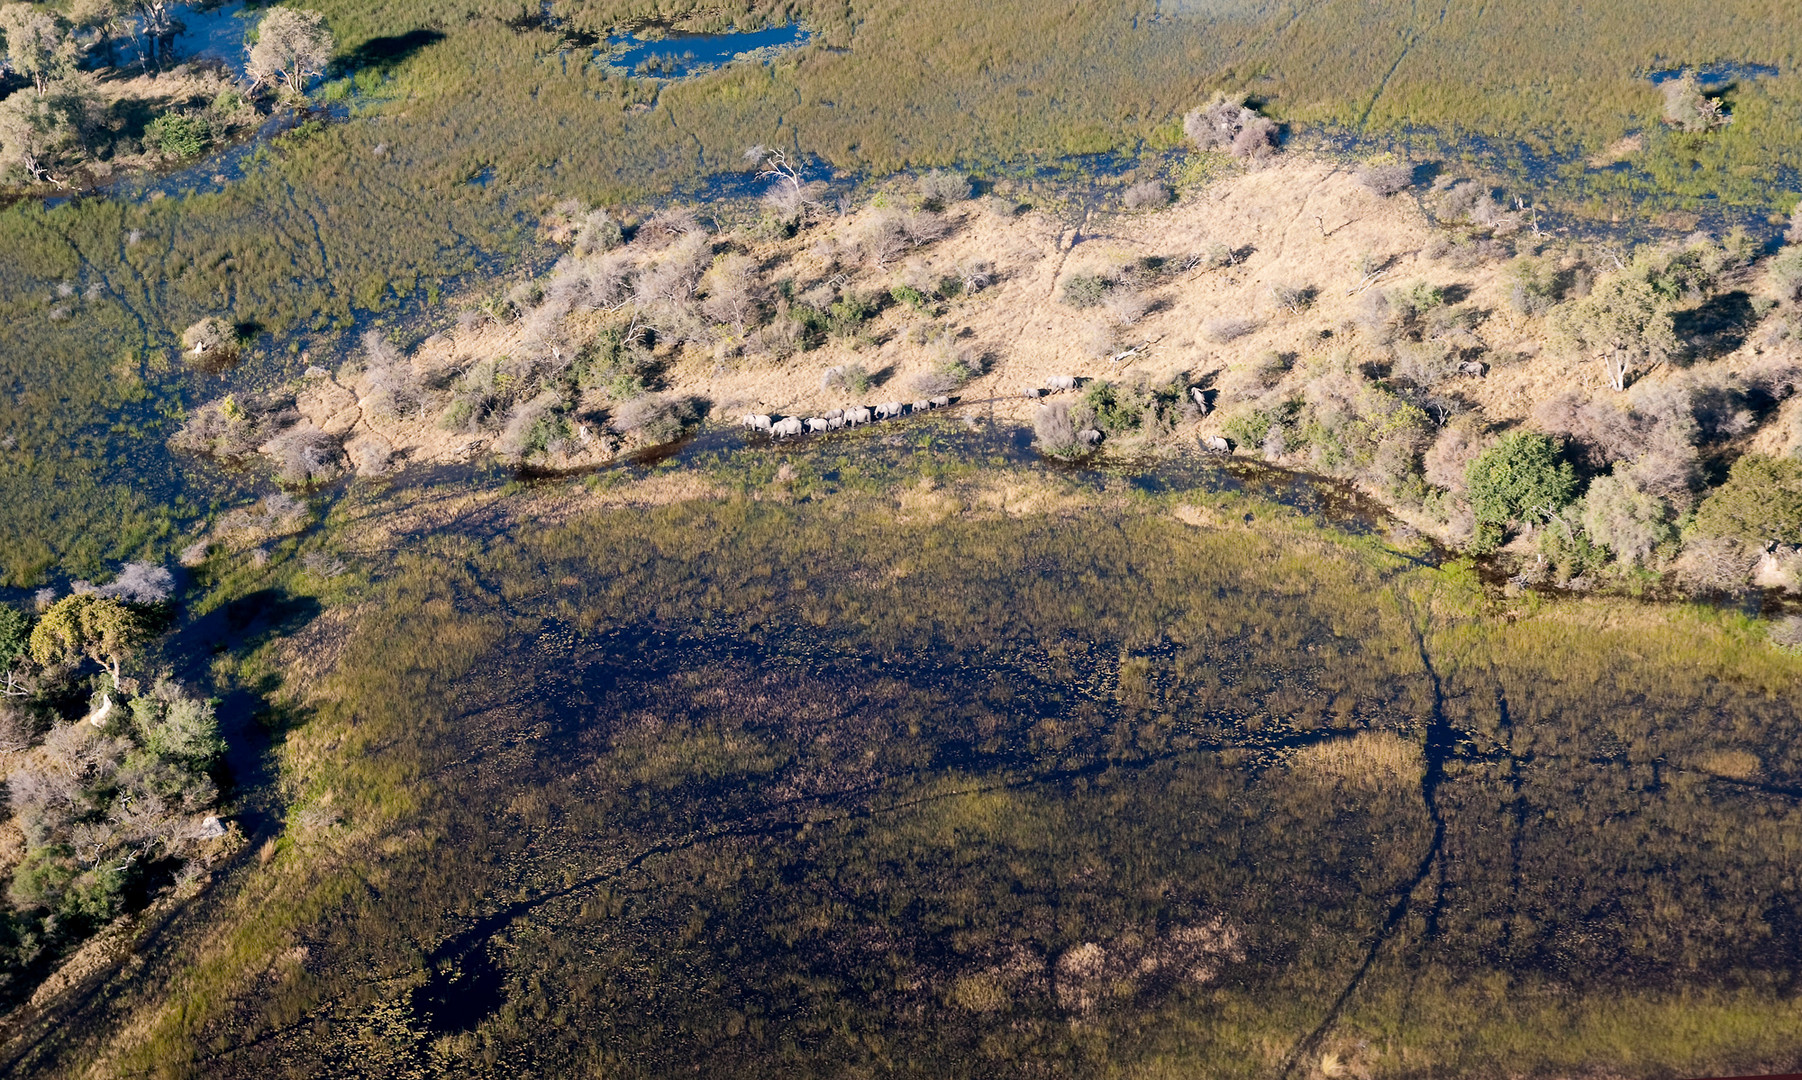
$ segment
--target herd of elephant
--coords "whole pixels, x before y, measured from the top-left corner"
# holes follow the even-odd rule
[[[857,406],[847,409],[834,409],[819,417],[775,417],[765,414],[747,414],[741,419],[742,426],[764,432],[775,438],[799,436],[804,433],[826,432],[925,411],[950,405],[949,396],[938,397],[906,403],[898,401],[883,402],[873,406]]]
[[[942,395],[912,402],[890,401],[870,406],[857,406],[847,409],[836,409],[818,417],[786,417],[763,414],[747,414],[740,419],[743,427],[767,433],[773,438],[794,437],[806,433],[826,432],[927,411],[949,405],[952,399]],[[1026,397],[1075,390],[1079,384],[1078,377],[1070,375],[1054,375],[1046,380],[1047,391],[1035,387],[1025,390]]]
[[[763,432],[774,438],[796,437],[806,433],[822,433],[923,412],[951,405],[951,398],[943,395],[911,402],[889,401],[870,406],[856,406],[846,409],[835,409],[817,417],[774,416],[766,414],[745,414],[741,420],[742,427]],[[1079,377],[1071,375],[1054,375],[1046,378],[1044,389],[1036,386],[1024,389],[1024,397],[1035,398],[1046,394],[1074,391],[1081,385]],[[1189,392],[1204,415],[1210,410],[1206,392],[1199,388],[1192,388]],[[1230,444],[1223,438],[1204,439],[1205,449],[1230,452]],[[1092,446],[1101,440],[1101,431],[1091,429],[1078,433],[1078,440]]]

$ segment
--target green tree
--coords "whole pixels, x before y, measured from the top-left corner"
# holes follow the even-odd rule
[[[269,10],[256,27],[256,39],[249,52],[246,70],[257,85],[277,81],[285,83],[291,93],[301,94],[310,79],[323,73],[334,49],[333,38],[319,13],[277,7]]]
[[[42,666],[74,662],[84,657],[95,661],[111,674],[115,687],[119,683],[122,663],[151,635],[150,621],[144,614],[117,600],[89,593],[67,596],[50,607],[30,633],[29,647],[32,658]]]
[[[4,671],[5,686],[0,692],[7,696],[21,696],[27,692],[19,684],[19,667],[28,652],[31,623],[27,616],[9,605],[0,604],[0,670]]]
[[[1638,488],[1630,479],[1609,474],[1594,478],[1584,498],[1581,519],[1583,529],[1598,543],[1609,549],[1621,561],[1631,565],[1645,560],[1658,545],[1674,538],[1676,530],[1670,520],[1670,507],[1661,497]]]
[[[51,81],[74,70],[77,58],[74,42],[68,36],[65,23],[60,16],[37,5],[25,3],[0,4],[0,35],[5,38],[6,58],[11,68],[32,80],[39,95],[45,93]]]
[[[1668,359],[1678,350],[1673,314],[1675,302],[1667,286],[1664,261],[1642,257],[1599,282],[1589,297],[1570,305],[1560,327],[1575,349],[1595,357],[1603,366],[1608,382],[1618,392],[1624,390],[1632,374]]]
[[[0,175],[23,175],[36,183],[46,180],[64,186],[57,173],[78,159],[89,118],[90,94],[83,83],[73,79],[52,85],[47,91],[27,90],[16,92],[0,101]]]
[[[1709,495],[1698,510],[1693,527],[1699,535],[1729,537],[1756,542],[1775,540],[1786,543],[1802,543],[1802,461],[1748,453],[1733,464],[1726,482]]]
[[[1466,472],[1468,496],[1477,525],[1473,547],[1482,550],[1493,550],[1511,524],[1536,518],[1550,519],[1572,500],[1577,481],[1572,466],[1561,459],[1561,446],[1548,436],[1531,432],[1519,432],[1505,437],[1471,461]]]

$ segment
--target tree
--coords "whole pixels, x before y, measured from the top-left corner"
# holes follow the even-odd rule
[[[93,660],[108,671],[116,687],[120,682],[122,661],[150,636],[150,623],[144,614],[119,600],[90,593],[67,596],[51,606],[31,632],[29,646],[32,658],[42,666],[75,662],[84,657]]]
[[[1663,262],[1644,256],[1598,283],[1589,297],[1572,304],[1559,327],[1576,348],[1600,360],[1611,388],[1623,392],[1631,375],[1669,359],[1679,348],[1673,320],[1674,301]]]
[[[1571,501],[1576,485],[1574,470],[1568,462],[1562,461],[1560,444],[1545,435],[1531,432],[1519,432],[1506,436],[1471,461],[1466,473],[1468,496],[1478,529],[1474,544],[1479,550],[1493,549],[1509,525],[1536,517],[1550,519]]]
[[[1185,134],[1200,150],[1226,149],[1239,158],[1263,158],[1275,150],[1278,134],[1277,124],[1262,116],[1249,106],[1247,95],[1216,93],[1207,106],[1193,110],[1184,116],[1183,127]]]
[[[1724,111],[1718,99],[1710,98],[1704,94],[1694,71],[1685,69],[1678,78],[1663,83],[1665,121],[1685,131],[1693,133],[1704,132],[1726,125],[1731,119]]]
[[[1591,483],[1583,501],[1581,519],[1584,531],[1597,542],[1610,550],[1620,561],[1632,565],[1644,561],[1658,545],[1675,537],[1675,529],[1670,520],[1670,507],[1661,497],[1642,490],[1629,479],[1611,474],[1596,477]]]
[[[87,87],[74,78],[50,86],[47,91],[27,90],[16,92],[0,101],[0,175],[23,175],[36,182],[47,180],[64,187],[64,180],[56,174],[74,160],[81,149],[90,105]]]
[[[94,39],[89,51],[104,50],[107,67],[115,66],[115,41],[123,32],[130,33],[125,18],[131,7],[125,0],[74,0],[69,11],[71,21],[76,27],[94,32]]]
[[[19,684],[20,662],[27,656],[31,625],[28,617],[10,605],[0,605],[0,669],[4,669],[5,686],[0,692],[7,696],[22,696],[28,692]]]
[[[1802,543],[1802,460],[1747,453],[1734,463],[1724,484],[1709,495],[1697,511],[1693,527],[1699,535],[1729,537],[1755,542],[1777,541],[1792,544]]]
[[[176,16],[176,0],[132,0],[131,8],[137,15],[144,39],[140,57],[142,66],[147,70],[153,66],[160,66],[158,55],[160,50],[163,59],[172,59],[172,43],[175,36],[183,28]]]
[[[14,70],[32,79],[37,92],[43,95],[52,80],[73,71],[77,59],[74,42],[68,36],[65,25],[57,15],[27,3],[0,4],[0,33],[5,39],[7,61]]]
[[[255,42],[250,46],[246,70],[257,86],[280,79],[292,93],[301,94],[310,78],[323,74],[334,50],[334,41],[320,13],[278,7],[270,10],[257,26]]]
[[[232,324],[217,316],[206,316],[189,326],[183,333],[180,340],[184,355],[195,361],[205,360],[210,358],[227,359],[234,358],[239,346],[237,333]]]

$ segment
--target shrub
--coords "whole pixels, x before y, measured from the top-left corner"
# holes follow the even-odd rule
[[[265,448],[276,464],[278,477],[283,483],[301,485],[327,481],[338,475],[342,466],[343,455],[339,442],[310,423],[303,421],[270,440]]]
[[[1274,122],[1261,116],[1247,104],[1247,97],[1243,94],[1229,95],[1216,93],[1210,103],[1185,115],[1183,123],[1184,133],[1199,150],[1227,150],[1238,158],[1260,159],[1275,151],[1279,129]]]
[[[1276,410],[1261,408],[1247,408],[1231,414],[1224,421],[1222,427],[1226,434],[1237,444],[1243,446],[1262,446],[1272,426],[1280,425],[1283,414]]]
[[[145,128],[144,143],[167,155],[183,159],[197,156],[205,150],[212,138],[211,126],[205,118],[167,112],[153,119]]]
[[[1072,307],[1083,309],[1097,306],[1102,304],[1113,287],[1113,282],[1101,275],[1078,273],[1070,276],[1065,280],[1061,296],[1062,302]]]
[[[924,198],[941,206],[946,206],[969,198],[973,187],[965,175],[935,169],[918,179],[918,189]]]
[[[1724,484],[1711,493],[1698,508],[1693,526],[1697,535],[1760,542],[1772,540],[1790,544],[1802,543],[1802,460],[1747,453],[1734,463]]]
[[[1487,443],[1476,420],[1469,413],[1456,418],[1438,432],[1423,459],[1424,475],[1428,482],[1458,494],[1465,492],[1467,471],[1472,461],[1486,449]]]
[[[1525,315],[1540,315],[1551,309],[1558,300],[1556,275],[1547,261],[1523,256],[1516,260],[1507,269],[1507,292],[1511,306],[1518,312]]]
[[[130,562],[125,564],[112,582],[93,590],[93,595],[112,598],[136,605],[155,605],[168,600],[174,593],[174,577],[168,569],[145,562]]]
[[[1768,272],[1770,282],[1781,300],[1788,301],[1802,299],[1802,246],[1786,248],[1771,260]]]
[[[1584,530],[1572,508],[1568,507],[1549,519],[1539,535],[1537,545],[1539,553],[1547,562],[1555,580],[1561,583],[1572,583],[1602,570],[1608,562],[1608,552]]]
[[[1402,341],[1396,344],[1391,373],[1392,378],[1406,382],[1423,390],[1430,390],[1460,372],[1459,354],[1440,343],[1431,341],[1421,342]]]
[[[1272,287],[1272,300],[1284,311],[1294,314],[1307,310],[1313,303],[1319,291],[1311,286],[1297,286],[1285,284],[1277,284]]]
[[[207,316],[190,325],[180,337],[184,356],[195,362],[236,357],[240,346],[235,328],[224,319],[216,316]]]
[[[1404,190],[1413,185],[1413,166],[1407,162],[1395,159],[1392,155],[1385,155],[1367,162],[1358,170],[1357,177],[1370,191],[1387,198]]]
[[[685,428],[699,418],[698,402],[691,398],[646,395],[620,405],[612,419],[613,426],[621,433],[638,432],[645,444],[656,445],[672,441],[680,436]]]
[[[878,310],[877,304],[872,300],[847,291],[840,299],[830,305],[826,312],[826,328],[831,335],[845,337],[854,336]]]
[[[927,342],[927,351],[933,362],[933,370],[916,376],[911,383],[919,393],[931,395],[948,393],[982,372],[982,360],[969,346],[960,344],[950,334],[941,334]]]
[[[1473,545],[1481,550],[1494,548],[1510,525],[1536,517],[1549,519],[1570,502],[1577,483],[1573,467],[1561,459],[1559,444],[1547,436],[1527,431],[1506,436],[1472,460],[1465,474],[1468,496],[1478,529]]]
[[[1055,457],[1071,457],[1080,455],[1085,449],[1078,438],[1076,426],[1071,417],[1069,407],[1061,402],[1039,406],[1034,416],[1034,430],[1041,452]]]
[[[924,311],[930,304],[930,298],[921,290],[909,285],[901,284],[891,287],[890,292],[891,296],[896,302],[904,304],[918,311]]]
[[[1257,320],[1247,317],[1224,317],[1208,321],[1203,328],[1203,334],[1208,340],[1217,344],[1225,344],[1254,332],[1259,327]]]
[[[1274,387],[1282,380],[1293,367],[1294,355],[1281,353],[1274,350],[1267,350],[1259,356],[1253,367],[1253,375],[1259,385],[1267,389]]]
[[[1131,288],[1118,288],[1109,293],[1104,302],[1109,317],[1122,326],[1131,325],[1140,320],[1151,309],[1151,302],[1141,293]]]
[[[1163,208],[1170,203],[1172,194],[1168,186],[1157,180],[1147,180],[1128,187],[1123,194],[1122,201],[1125,208],[1131,211],[1138,211]]]
[[[567,420],[559,414],[564,402],[562,394],[555,389],[544,391],[530,399],[514,406],[500,435],[494,445],[494,452],[504,459],[515,462],[537,452],[552,448],[557,443],[569,437],[570,430]]]

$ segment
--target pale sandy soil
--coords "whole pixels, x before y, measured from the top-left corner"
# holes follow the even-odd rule
[[[783,359],[694,346],[661,354],[665,392],[697,396],[711,404],[710,425],[733,425],[744,412],[808,417],[851,405],[920,398],[911,381],[936,362],[917,332],[928,322],[985,359],[987,370],[956,393],[956,408],[1028,424],[1038,403],[1022,394],[1056,375],[1124,381],[1140,378],[1222,388],[1224,401],[1248,392],[1251,368],[1274,351],[1298,359],[1285,383],[1300,388],[1309,358],[1342,353],[1358,363],[1382,362],[1388,354],[1354,318],[1366,290],[1427,284],[1446,290],[1483,315],[1473,332],[1486,371],[1457,377],[1440,388],[1480,408],[1491,427],[1522,421],[1540,401],[1569,389],[1603,392],[1600,368],[1562,351],[1544,320],[1516,315],[1507,299],[1503,261],[1462,262],[1430,256],[1436,230],[1411,193],[1385,198],[1366,189],[1343,163],[1295,156],[1217,180],[1158,212],[1093,214],[1078,224],[1034,210],[1015,215],[975,200],[948,209],[949,234],[878,269],[836,266],[830,250],[851,245],[872,210],[817,221],[789,241],[753,244],[737,234],[715,237],[717,244],[748,250],[769,282],[790,278],[798,295],[837,274],[845,287],[867,294],[983,259],[994,267],[993,285],[944,304],[936,317],[893,303],[871,322],[858,342],[841,338]],[[299,410],[328,434],[343,436],[352,462],[371,462],[365,473],[478,458],[492,452],[492,435],[446,432],[431,414],[407,422],[378,419],[364,405],[368,376],[352,373],[311,379],[301,388]],[[1073,274],[1111,271],[1155,257],[1176,263],[1218,244],[1243,256],[1229,267],[1152,275],[1144,293],[1151,310],[1129,326],[1110,320],[1104,308],[1076,309],[1060,300],[1061,286]],[[516,321],[436,334],[415,351],[410,363],[431,382],[521,347],[522,323]],[[562,470],[598,465],[635,445],[606,431],[606,400],[591,392],[577,410],[583,438],[539,465]],[[1751,437],[1756,450],[1784,453],[1802,436],[1801,398]],[[821,389],[824,369],[854,361],[882,380],[858,402],[842,389]],[[1163,442],[1160,452],[1195,450],[1200,439],[1220,432],[1218,411]],[[1209,341],[1208,324],[1228,316],[1255,319],[1257,329],[1224,345]],[[1295,314],[1280,309],[1273,292],[1279,285],[1315,290],[1313,305]],[[1737,354],[1711,363],[1728,367],[1755,362],[1764,346],[1756,333]],[[1525,218],[1506,223],[1524,249],[1536,240]],[[1099,333],[1114,344],[1101,356],[1089,344]],[[1687,377],[1665,368],[1641,381]],[[1359,267],[1384,265],[1374,281]]]

